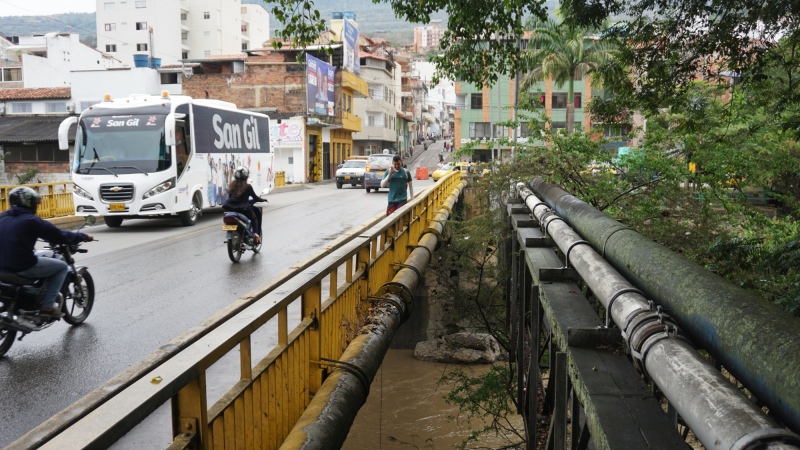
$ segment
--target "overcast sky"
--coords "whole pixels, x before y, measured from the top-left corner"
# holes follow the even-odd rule
[[[79,12],[83,13],[90,12],[96,12],[96,0],[0,0],[0,16],[45,15],[73,12]]]

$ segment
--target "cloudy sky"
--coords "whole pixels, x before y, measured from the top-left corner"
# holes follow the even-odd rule
[[[72,12],[79,12],[83,13],[96,11],[96,0],[0,0],[0,16],[39,15],[45,15]]]

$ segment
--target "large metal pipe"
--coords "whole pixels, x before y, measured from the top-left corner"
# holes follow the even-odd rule
[[[800,327],[800,321],[774,305],[695,264],[621,224],[556,186],[538,178],[530,183],[531,188],[619,271],[639,289],[669,312],[697,345],[706,350],[729,371],[778,417],[796,432],[800,431]]]
[[[328,376],[280,448],[282,450],[310,450],[339,449],[346,438],[359,409],[366,401],[371,383],[399,326],[408,318],[413,307],[413,292],[422,281],[422,276],[440,242],[444,224],[466,183],[462,181],[448,198],[424,232],[415,248],[409,255],[393,279],[380,287],[375,295],[383,299],[373,305],[368,323],[346,349],[339,361],[332,363],[338,369]]]
[[[523,184],[516,185],[520,196],[548,234],[568,258],[567,263],[574,268],[599,299],[631,347],[631,352],[645,372],[662,391],[707,449],[726,449],[754,445],[770,445],[774,448],[791,448],[800,443],[800,437],[782,429],[730,383],[681,338],[682,333],[667,316],[653,310],[645,297],[639,292],[606,261],[561,218],[556,215]]]

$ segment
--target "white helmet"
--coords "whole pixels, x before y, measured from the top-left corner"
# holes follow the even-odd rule
[[[246,167],[242,166],[238,166],[240,167],[237,167],[234,173],[234,178],[238,179],[247,180],[249,176],[249,171]]]

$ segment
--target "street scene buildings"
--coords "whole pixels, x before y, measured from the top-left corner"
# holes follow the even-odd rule
[[[472,141],[478,147],[472,159],[483,161],[513,156],[512,146],[486,148],[482,141],[493,136],[526,139],[528,132],[525,122],[515,130],[496,124],[514,119],[512,106],[516,102],[513,79],[502,78],[492,87],[471,85],[446,78],[433,85],[436,68],[418,52],[435,50],[442,35],[441,21],[414,28],[414,45],[398,48],[379,36],[359,34],[356,13],[334,13],[314,47],[296,48],[285,41],[280,49],[273,48],[269,33],[269,15],[263,5],[233,1],[221,6],[207,0],[164,1],[138,0],[97,2],[97,48],[81,44],[78,33],[56,33],[0,38],[0,147],[6,156],[0,168],[0,184],[14,184],[26,175],[40,182],[68,181],[70,155],[57,149],[56,130],[65,116],[75,115],[107,97],[120,98],[133,94],[180,95],[229,101],[241,108],[267,113],[271,119],[276,169],[285,183],[308,183],[332,178],[339,163],[352,156],[390,151],[404,156],[430,138],[450,137],[455,150]],[[335,71],[330,107],[320,112],[309,106],[309,78],[303,57],[307,54]],[[554,128],[565,127],[566,90],[547,82],[535,88],[542,92],[542,105]],[[592,118],[583,116],[585,103],[593,94],[589,78],[578,81],[575,96],[575,126],[588,132]]]

